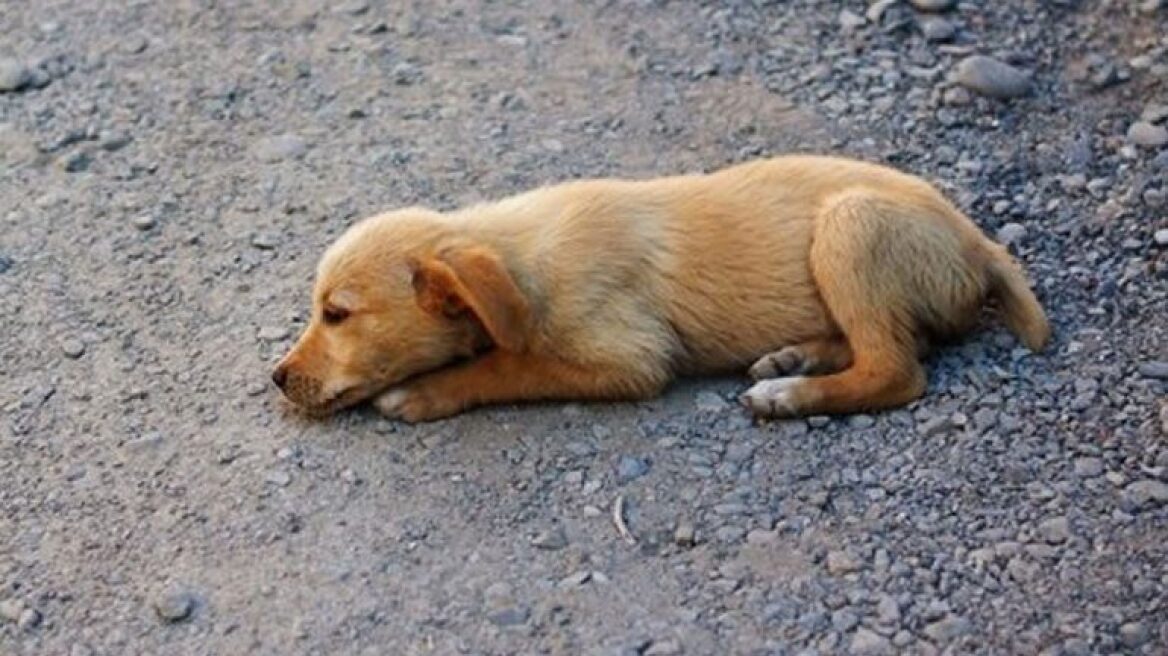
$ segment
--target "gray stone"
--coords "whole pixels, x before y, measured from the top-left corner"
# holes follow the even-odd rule
[[[257,232],[252,237],[250,242],[252,246],[260,250],[273,250],[278,246],[278,241],[275,235],[267,232]]]
[[[1153,238],[1154,243],[1158,246],[1168,246],[1168,228],[1155,231]]]
[[[692,547],[696,541],[696,530],[694,524],[687,520],[680,520],[678,523],[674,533],[674,542],[678,545],[684,547]]]
[[[630,482],[647,474],[650,469],[650,464],[644,459],[626,455],[620,457],[616,469],[616,477],[618,483],[623,484]]]
[[[487,617],[489,621],[497,626],[504,627],[518,626],[526,623],[530,616],[530,611],[527,607],[521,606],[510,606],[490,613]]]
[[[949,616],[931,623],[924,628],[924,634],[932,641],[936,643],[946,643],[968,633],[972,628],[969,621],[959,616],[949,615]]]
[[[62,351],[67,358],[74,359],[79,359],[85,352],[85,343],[75,338],[66,338],[61,345]]]
[[[1138,371],[1141,376],[1148,378],[1164,380],[1168,380],[1168,361],[1148,361],[1138,365]]]
[[[856,613],[846,607],[832,612],[831,623],[834,629],[842,633],[846,633],[855,627],[859,624],[859,618]]]
[[[826,566],[829,573],[833,575],[844,575],[859,570],[863,564],[857,558],[847,551],[841,550],[835,550],[828,553],[826,559]]]
[[[159,618],[168,623],[174,623],[186,620],[192,615],[196,604],[195,598],[191,593],[184,591],[169,591],[155,601],[154,606],[155,611]]]
[[[276,469],[269,471],[265,478],[265,482],[281,487],[286,487],[292,482],[292,477],[290,473],[283,469]]]
[[[729,404],[719,395],[711,391],[702,391],[697,394],[695,398],[695,404],[698,410],[704,412],[718,412],[727,408]]]
[[[1125,488],[1123,494],[1124,506],[1136,510],[1168,503],[1168,484],[1154,479],[1146,479],[1129,483]]]
[[[680,642],[673,638],[662,640],[655,640],[641,653],[645,656],[678,656],[684,653]]]
[[[301,157],[307,152],[308,144],[301,138],[291,133],[262,139],[255,145],[254,154],[262,161],[272,163]]]
[[[849,653],[853,656],[889,656],[894,653],[894,647],[888,639],[868,629],[860,627],[853,636],[849,648]]]
[[[20,91],[27,87],[32,81],[32,77],[31,73],[25,65],[17,60],[6,58],[0,58],[0,92],[13,92]]]
[[[1070,526],[1068,518],[1064,516],[1046,519],[1038,525],[1038,532],[1042,539],[1051,544],[1061,544],[1067,541],[1071,535]]]
[[[1026,96],[1031,92],[1032,83],[1029,75],[1023,71],[994,58],[982,55],[973,55],[963,60],[956,68],[955,81],[960,85],[983,96],[999,99],[1011,99]]]
[[[264,326],[259,329],[256,336],[262,341],[271,342],[286,340],[290,335],[289,330],[283,326]]]
[[[919,19],[919,26],[922,34],[926,40],[933,42],[944,42],[952,40],[956,34],[956,28],[953,23],[946,19],[938,16],[926,16]]]
[[[1075,459],[1073,467],[1075,474],[1082,478],[1093,478],[1102,475],[1104,470],[1104,464],[1101,458],[1094,457],[1083,457]]]
[[[880,624],[888,626],[896,626],[900,624],[901,614],[899,605],[895,599],[889,595],[882,595],[876,605],[877,620]]]
[[[738,526],[729,525],[720,527],[714,534],[719,543],[726,544],[734,544],[742,541],[746,532],[744,528]]]
[[[0,601],[0,620],[14,623],[18,622],[26,607],[21,600],[13,598]]]
[[[1027,237],[1027,230],[1025,226],[1019,223],[1011,222],[1004,225],[997,231],[996,236],[997,240],[1004,245],[1009,246],[1019,243]]]
[[[551,551],[560,550],[568,546],[569,542],[565,531],[562,526],[558,526],[542,531],[532,538],[531,544],[537,548]]]
[[[957,4],[957,0],[909,0],[909,4],[915,9],[919,11],[930,12],[943,12],[951,9]]]
[[[151,214],[143,214],[133,218],[132,223],[135,228],[143,232],[148,231],[155,227],[157,223],[156,217]]]
[[[1168,128],[1150,123],[1145,121],[1137,121],[1130,126],[1127,133],[1127,139],[1132,143],[1138,146],[1149,148],[1159,148],[1168,144]]]
[[[42,620],[40,612],[32,608],[25,608],[17,621],[17,625],[21,630],[30,631],[39,626]]]
[[[1150,637],[1150,633],[1148,627],[1143,622],[1128,622],[1121,625],[1119,629],[1119,637],[1122,644],[1127,647],[1133,649],[1140,647],[1147,642]]]
[[[868,22],[865,17],[855,13],[848,9],[842,9],[839,15],[839,24],[842,32],[846,34],[853,32],[862,27]]]

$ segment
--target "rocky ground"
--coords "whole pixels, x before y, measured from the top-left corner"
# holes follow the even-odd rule
[[[1168,9],[1163,1],[886,1],[441,1],[0,0],[0,654],[753,654],[838,653],[1163,654],[1168,644],[1168,40]],[[312,266],[323,247],[358,216],[412,202],[446,207],[579,175],[641,176],[695,170],[788,150],[842,153],[902,166],[932,179],[1024,260],[1057,329],[1048,353],[1029,355],[988,315],[982,332],[932,358],[928,396],[905,409],[871,416],[753,424],[732,401],[745,380],[688,381],[653,403],[495,408],[413,428],[358,411],[318,424],[291,415],[266,381],[270,366],[304,324]],[[632,539],[623,538],[611,519],[618,501]]]

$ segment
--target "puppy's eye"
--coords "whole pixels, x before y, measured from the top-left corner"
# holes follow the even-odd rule
[[[342,308],[327,306],[322,311],[322,318],[325,323],[329,325],[335,325],[340,323],[346,319],[349,315],[349,311]]]

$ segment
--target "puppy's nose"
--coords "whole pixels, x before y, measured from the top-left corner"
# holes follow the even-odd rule
[[[288,375],[287,368],[283,365],[276,367],[272,374],[271,378],[274,384],[282,390],[283,390],[286,384]]]

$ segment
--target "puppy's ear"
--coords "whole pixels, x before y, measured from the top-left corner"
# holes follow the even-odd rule
[[[447,251],[438,256],[412,261],[413,285],[420,306],[428,312],[454,318],[468,311],[475,316],[498,347],[512,351],[521,351],[526,344],[530,322],[530,310],[528,302],[499,258],[485,248],[470,247]]]

